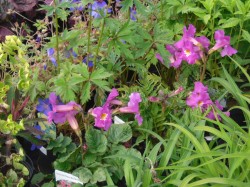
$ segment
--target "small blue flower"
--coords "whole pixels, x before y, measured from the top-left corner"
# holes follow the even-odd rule
[[[92,60],[89,60],[93,58],[92,54],[89,58],[88,65],[87,62],[87,56],[81,61],[89,66],[87,67],[91,67],[90,68],[94,66],[92,65],[94,65]]]
[[[43,100],[44,99],[40,99],[40,98],[38,99],[39,103],[36,108],[38,112],[45,114],[47,117],[48,115],[48,114],[51,110],[52,112],[52,105],[50,103],[48,98]]]
[[[54,48],[49,48],[47,51],[48,57],[49,57],[51,62],[52,62],[54,66],[57,66],[57,64],[56,60],[54,56],[55,51]]]
[[[65,51],[65,53],[64,53],[66,58],[70,58],[71,54],[75,59],[77,56],[77,55],[73,50],[71,47],[70,49]]]
[[[34,151],[35,149],[39,149],[43,146],[37,146],[39,145],[32,144],[31,149],[31,151]],[[39,131],[42,131],[40,125],[37,123],[38,124],[33,127],[35,128]],[[35,137],[40,140],[41,139],[41,135],[36,135]]]

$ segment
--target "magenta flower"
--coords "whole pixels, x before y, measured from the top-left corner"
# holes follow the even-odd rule
[[[201,82],[195,82],[194,90],[188,98],[187,97],[186,104],[192,108],[196,108],[198,107],[202,109],[203,110],[205,109],[212,104],[212,102],[207,91],[208,89],[208,88],[204,86]]]
[[[104,129],[105,131],[109,129],[112,124],[112,115],[111,104],[120,104],[120,101],[116,100],[115,98],[119,95],[118,91],[114,88],[113,88],[108,97],[106,101],[102,107],[97,107],[91,110],[90,111],[91,115],[95,117],[95,125],[93,126]]]
[[[181,51],[175,48],[174,46],[170,45],[166,45],[166,49],[170,52],[172,56],[170,58],[170,66],[175,67],[173,68],[178,68],[181,64],[182,60],[183,60],[181,56]]]
[[[233,56],[232,55],[237,53],[237,50],[231,47],[230,42],[230,36],[225,36],[225,34],[223,30],[218,30],[214,32],[216,33],[215,34],[214,36],[216,43],[214,47],[209,50],[209,54],[210,54],[215,51],[221,48],[223,48],[223,50],[221,52],[221,56],[223,57],[227,55],[229,56]]]
[[[216,116],[220,122],[221,120],[220,114],[219,116],[217,113],[216,114],[214,110],[211,110],[207,116],[206,117],[212,120],[216,120]],[[216,100],[215,102],[215,106],[220,110],[222,111],[223,110],[223,106],[219,103],[220,102]],[[230,112],[223,112],[225,115],[230,116]]]
[[[140,116],[139,105],[139,104],[142,100],[140,94],[141,93],[134,92],[129,96],[130,100],[127,107],[123,107],[119,109],[120,112],[125,113],[133,113],[135,114],[135,118],[138,122],[139,125],[141,125],[143,121],[142,117]]]
[[[77,121],[75,117],[75,116],[78,112],[82,110],[81,106],[76,103],[72,101],[68,103],[65,105],[61,104],[57,104],[57,100],[56,99],[57,97],[55,93],[51,93],[49,99],[50,103],[52,106],[52,112],[51,110],[48,114],[48,121],[51,123],[53,121],[56,123],[61,124],[66,123],[64,122],[68,121],[70,125],[73,130],[78,130],[79,128]]]
[[[155,56],[163,65],[164,61],[162,57],[158,52]]]
[[[107,106],[109,105],[105,105],[102,107],[97,107],[92,110],[91,113],[95,118],[95,125],[93,126],[104,129],[105,131],[109,129],[112,124],[112,110]]]

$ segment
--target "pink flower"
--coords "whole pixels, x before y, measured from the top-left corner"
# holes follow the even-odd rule
[[[201,82],[195,82],[194,90],[188,98],[187,97],[186,104],[192,108],[196,108],[198,107],[202,109],[205,109],[212,104],[212,102],[207,91],[208,89],[208,88],[204,86]]]
[[[216,116],[220,122],[221,120],[220,114],[219,116],[217,113],[216,114],[214,110],[211,110],[210,112],[206,117],[212,120],[216,120]],[[223,110],[223,106],[219,103],[220,102],[216,100],[215,103],[215,105],[218,109],[222,111]],[[224,112],[225,115],[230,116],[230,112]]]
[[[57,97],[55,93],[53,92],[52,92],[49,97],[50,104],[52,105],[52,112],[51,110],[48,114],[48,121],[51,123],[53,121],[56,123],[61,124],[66,123],[64,122],[68,121],[70,125],[73,130],[78,130],[79,128],[77,121],[75,118],[75,116],[78,112],[82,110],[81,106],[76,103],[72,101],[66,104],[67,105],[59,104],[57,102]]]
[[[113,88],[110,93],[106,101],[102,107],[97,107],[89,111],[91,114],[91,115],[95,117],[95,125],[93,126],[104,129],[105,131],[109,129],[112,124],[112,115],[111,104],[121,104],[121,102],[115,99],[119,94],[117,90],[114,88]]]
[[[218,30],[214,32],[216,33],[215,34],[214,36],[216,43],[214,47],[209,50],[209,54],[210,54],[215,51],[221,48],[223,48],[223,50],[221,52],[221,56],[223,57],[227,55],[229,56],[233,56],[232,55],[237,53],[237,50],[231,47],[230,44],[230,36],[225,36],[225,34],[223,30]]]
[[[140,116],[139,105],[139,104],[142,100],[140,94],[141,93],[134,92],[129,96],[130,100],[127,107],[123,107],[119,109],[121,111],[119,112],[126,113],[134,113],[135,115],[136,120],[137,120],[139,125],[141,125],[143,121],[142,117]]]

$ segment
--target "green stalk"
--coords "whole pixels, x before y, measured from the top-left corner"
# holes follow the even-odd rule
[[[95,68],[96,62],[99,51],[101,44],[101,42],[103,34],[105,22],[105,20],[104,18],[102,24],[101,28],[100,37],[99,35],[98,43],[96,51],[96,56],[95,54],[94,60],[93,71]]]
[[[88,25],[89,23],[88,28],[88,39],[87,54],[87,67],[89,65],[89,61],[90,47],[90,38],[92,30],[92,14],[91,16],[92,10],[92,5],[90,5],[89,20],[89,21]]]
[[[58,66],[58,70],[60,66],[59,59],[59,38],[58,23],[58,16],[55,10],[54,23],[55,23],[56,35],[56,59]],[[52,1],[54,2],[54,7],[56,11],[56,1]]]

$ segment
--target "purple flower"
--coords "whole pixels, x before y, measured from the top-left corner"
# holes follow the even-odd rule
[[[38,146],[34,144],[32,144],[31,149],[31,151],[34,151],[35,149],[39,149],[43,146]],[[33,127],[39,131],[41,131],[41,128],[39,124],[37,123],[38,124]],[[41,135],[37,135],[35,136],[37,139],[41,139]]]
[[[109,129],[112,123],[112,116],[111,103],[112,105],[114,101],[116,104],[117,100],[115,98],[119,95],[118,91],[114,88],[113,88],[108,96],[106,101],[102,107],[97,107],[91,110],[90,111],[91,115],[95,117],[95,125],[93,126],[104,129],[105,131]]]
[[[53,64],[55,66],[57,66],[57,64],[56,60],[54,56],[55,51],[54,48],[50,48],[47,50],[47,54],[50,60]]]
[[[201,82],[195,82],[194,90],[188,98],[187,97],[186,104],[192,108],[196,108],[198,107],[202,109],[203,110],[205,109],[212,104],[212,102],[207,91],[208,89],[208,88],[204,86]]]
[[[181,64],[182,60],[183,60],[181,55],[181,51],[175,48],[174,46],[170,45],[166,45],[166,49],[170,52],[172,56],[170,58],[170,66],[175,67],[173,68],[178,68]]]
[[[77,130],[78,128],[78,124],[74,116],[81,110],[81,106],[77,104],[74,102],[69,102],[68,104],[64,105],[61,101],[59,97],[53,92],[52,92],[49,97],[50,98],[44,99],[46,100],[39,99],[39,104],[37,107],[37,109],[38,111],[43,113],[48,116],[48,122],[52,123],[50,122],[54,121],[56,123],[62,124],[68,121],[73,130]]]
[[[231,47],[230,44],[230,36],[225,36],[225,34],[223,30],[218,30],[214,32],[216,33],[215,34],[214,36],[216,43],[214,47],[209,50],[209,54],[210,54],[215,51],[221,48],[223,48],[223,50],[221,52],[221,56],[223,57],[227,55],[229,56],[233,56],[232,55],[237,53],[237,50]]]
[[[219,116],[213,109],[212,109],[206,117],[212,120],[216,120],[216,116],[220,122],[221,120],[220,114]],[[215,106],[220,110],[222,111],[223,110],[223,106],[219,103],[220,102],[216,100],[215,102]],[[230,116],[230,112],[224,112],[225,115]]]
[[[130,100],[127,107],[123,107],[119,109],[120,112],[125,113],[134,113],[135,115],[136,120],[137,120],[139,125],[141,125],[143,121],[142,117],[140,116],[139,105],[139,104],[142,100],[140,94],[141,93],[134,92],[129,96]]]
[[[78,124],[75,118],[75,116],[78,112],[82,110],[81,106],[76,103],[72,101],[64,105],[60,105],[52,104],[52,108],[53,110],[48,113],[48,121],[50,122],[54,121],[56,123],[62,124],[68,121],[70,125],[73,130],[78,130],[79,128]]]
[[[163,65],[164,61],[162,57],[158,52],[155,56]]]

